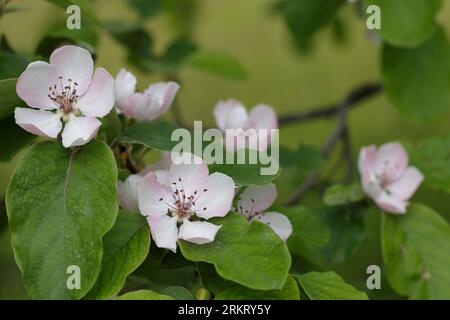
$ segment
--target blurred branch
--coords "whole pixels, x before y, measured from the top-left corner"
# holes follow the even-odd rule
[[[329,117],[334,115],[338,115],[337,123],[334,130],[330,135],[320,151],[325,158],[329,158],[334,148],[340,140],[343,142],[343,155],[347,165],[347,180],[351,180],[353,173],[353,169],[354,165],[352,157],[351,145],[348,124],[347,112],[351,107],[364,100],[382,91],[382,84],[367,84],[359,87],[350,92],[344,101],[337,105],[310,112],[280,118],[280,125],[283,118],[285,123],[297,121],[303,121],[309,119],[320,117]],[[317,184],[317,177],[319,173],[316,171],[310,173],[286,204],[289,206],[297,204],[308,191],[312,187]]]

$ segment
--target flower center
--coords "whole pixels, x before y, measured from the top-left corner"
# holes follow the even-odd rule
[[[61,75],[58,79],[59,81],[51,87],[49,87],[49,91],[48,96],[55,104],[61,112],[67,115],[71,113],[78,113],[76,106],[77,98],[78,100],[77,89],[78,83],[68,78],[66,82]]]
[[[181,220],[185,218],[189,219],[194,215],[200,210],[207,210],[207,207],[200,208],[196,208],[196,202],[202,195],[208,191],[207,189],[200,190],[193,190],[192,194],[188,194],[183,186],[182,178],[178,177],[177,181],[171,183],[171,188],[172,192],[173,202],[164,202],[168,207],[169,212],[171,212],[173,216],[177,216]],[[159,201],[165,201],[162,197]]]

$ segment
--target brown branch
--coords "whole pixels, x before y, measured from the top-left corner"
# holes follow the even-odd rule
[[[323,146],[321,150],[322,155],[326,158],[329,158],[334,148],[341,139],[344,145],[344,158],[347,164],[347,179],[351,179],[353,172],[353,161],[351,151],[351,147],[349,131],[347,120],[347,112],[349,108],[357,103],[366,99],[382,91],[382,86],[378,84],[371,84],[359,87],[351,92],[342,103],[332,108],[331,107],[325,108],[314,113],[309,111],[308,116],[302,116],[299,113],[296,117],[291,116],[284,119],[290,119],[286,122],[292,122],[294,118],[300,121],[317,117],[319,113],[322,116],[329,116],[332,114],[339,114],[335,128]],[[316,171],[310,173],[286,204],[286,205],[291,206],[297,204],[308,191],[312,187],[317,183],[318,172]]]

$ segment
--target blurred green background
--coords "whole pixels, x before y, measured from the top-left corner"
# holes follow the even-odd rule
[[[322,31],[314,38],[313,47],[308,54],[301,55],[295,50],[283,20],[272,12],[273,0],[199,0],[190,33],[195,41],[203,48],[226,52],[236,57],[246,70],[248,77],[241,81],[232,81],[193,69],[182,69],[178,75],[183,87],[179,94],[181,112],[186,121],[203,120],[208,124],[213,124],[212,109],[218,100],[232,97],[241,100],[249,107],[261,102],[272,105],[279,114],[303,111],[341,101],[351,89],[363,83],[380,80],[380,45],[370,40],[364,23],[350,6],[344,7],[338,14],[345,24],[346,36],[343,41],[337,41],[330,28]],[[387,99],[385,95],[381,94],[363,103],[350,112],[350,125],[353,153],[356,158],[360,146],[394,140],[411,141],[438,133],[449,132],[450,113],[430,124],[422,125],[410,122],[402,116]],[[7,36],[13,47],[21,52],[32,54],[39,41],[54,23],[66,17],[65,11],[42,0],[12,0],[13,4],[23,8],[20,12],[8,14],[2,18],[0,28]],[[379,247],[378,212],[373,211],[366,216],[368,228],[366,238],[356,253],[345,263],[333,267],[348,281],[364,291],[367,266],[373,264],[382,265]],[[1,232],[0,237],[0,299],[26,299],[20,273],[14,261],[8,232]],[[126,63],[126,51],[113,39],[105,34],[100,34],[97,65],[104,67],[114,75],[125,66],[137,74],[140,89],[161,78],[156,74],[146,74]],[[306,144],[321,145],[335,125],[333,118],[288,126],[281,131],[281,144],[291,147]],[[125,20],[132,21],[140,19],[139,15],[122,0],[93,0],[97,14],[101,20]],[[179,31],[179,22],[163,15],[146,22],[146,27],[153,33],[156,50],[162,50]],[[423,188],[414,198],[429,205],[450,219],[450,199],[445,194]],[[0,163],[0,196],[4,195],[14,164],[19,156],[9,164]],[[439,17],[440,22],[450,35],[450,2],[446,1]],[[396,298],[384,282],[381,291],[369,293],[373,298]],[[280,197],[285,199],[290,195],[282,193]]]

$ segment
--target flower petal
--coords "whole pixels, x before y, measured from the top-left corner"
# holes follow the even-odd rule
[[[199,221],[191,222],[185,219],[179,230],[178,238],[186,241],[200,245],[209,243],[214,241],[215,237],[217,233],[221,227],[208,222],[201,222]]]
[[[407,200],[412,197],[415,192],[423,180],[424,178],[423,174],[415,167],[408,167],[400,179],[388,185],[386,189],[396,197],[400,199]]]
[[[205,219],[209,219],[215,217],[224,217],[231,209],[235,191],[235,185],[232,179],[226,175],[221,173],[213,173],[207,178],[199,192],[199,196],[195,203],[194,207],[197,216]]]
[[[126,98],[130,96],[135,92],[136,88],[137,81],[135,76],[130,72],[122,68],[117,75],[114,82],[115,99],[120,109]]]
[[[50,64],[58,70],[58,75],[63,77],[64,82],[70,79],[78,84],[77,89],[78,95],[83,95],[89,87],[93,72],[93,61],[90,53],[85,48],[69,45],[68,46],[64,46],[57,49],[50,55]]]
[[[375,145],[371,145],[360,149],[359,162],[358,164],[361,178],[361,182],[364,192],[369,196],[374,199],[379,196],[382,191],[382,189],[377,179],[375,179],[376,172],[375,169],[375,165],[377,154],[377,149]]]
[[[273,204],[277,197],[277,191],[276,186],[272,183],[260,186],[249,186],[241,195],[237,204],[237,210],[247,217],[255,213],[259,213],[267,209]]]
[[[401,144],[397,142],[389,143],[383,145],[378,149],[375,162],[375,167],[378,175],[388,182],[392,182],[400,178],[403,174],[407,167],[408,163],[408,155],[405,150]]]
[[[265,129],[269,130],[278,128],[278,119],[276,114],[273,108],[269,105],[259,104],[252,109],[249,114],[248,121],[248,126],[257,129]]]
[[[62,140],[63,144],[66,148],[84,145],[88,143],[97,133],[100,126],[101,126],[101,122],[97,119],[93,117],[79,117],[71,116],[70,120],[65,126],[62,135]]]
[[[203,163],[201,164],[172,164],[169,169],[169,180],[170,186],[174,192],[177,188],[181,193],[181,189],[182,191],[188,197],[194,195],[195,191],[199,192],[204,189],[204,183],[208,176],[208,166]]]
[[[125,100],[122,106],[122,112],[128,117],[140,121],[151,120],[157,112],[158,102],[150,97],[144,94],[140,93],[134,93],[129,97]]]
[[[139,185],[138,188],[138,192],[139,208],[142,215],[151,216],[163,216],[167,214],[169,208],[168,204],[173,202],[172,194],[168,186],[163,185],[157,180],[157,176],[153,173],[149,173]]]
[[[247,111],[240,101],[229,99],[231,100],[221,101],[216,105],[214,110],[214,114],[218,128],[224,131],[227,129],[234,129],[245,128],[247,123],[248,118]]]
[[[252,220],[257,220],[262,222],[266,224],[272,228],[282,240],[287,240],[291,234],[293,230],[292,224],[288,218],[284,215],[280,213],[276,212],[265,212],[267,213],[262,213],[255,216]]]
[[[174,99],[176,94],[180,88],[179,84],[175,82],[161,82],[150,85],[144,92],[144,94],[148,95],[156,99],[158,103],[158,116],[162,115],[168,110]]]
[[[156,244],[160,248],[165,248],[170,250],[176,253],[176,242],[178,238],[177,217],[170,217],[166,215],[161,216],[149,216],[147,219],[150,226],[151,233],[152,237]]]
[[[28,108],[19,108],[19,107],[15,109],[15,118],[16,124],[23,128],[25,130],[33,134],[46,137],[53,138],[57,138],[58,135],[62,128],[61,115],[53,112],[40,110],[35,110]]]
[[[21,75],[16,86],[16,90],[19,97],[26,102],[28,106],[39,109],[46,110],[53,110],[58,108],[53,101],[49,98],[49,88],[58,83],[58,74],[56,68],[45,62],[38,61],[29,64],[25,71]]]
[[[119,181],[117,186],[119,194],[120,200],[120,204],[122,208],[132,210],[139,211],[138,190],[138,186],[144,179],[144,177],[139,175],[131,175],[123,182]]]
[[[84,95],[79,98],[77,105],[78,109],[86,116],[97,117],[104,117],[110,112],[114,105],[114,79],[104,68],[97,68],[87,91]]]
[[[404,200],[394,196],[390,195],[385,192],[384,192],[376,199],[375,200],[376,204],[383,210],[389,213],[398,214],[405,214],[406,212],[406,208],[408,204],[408,202]]]

